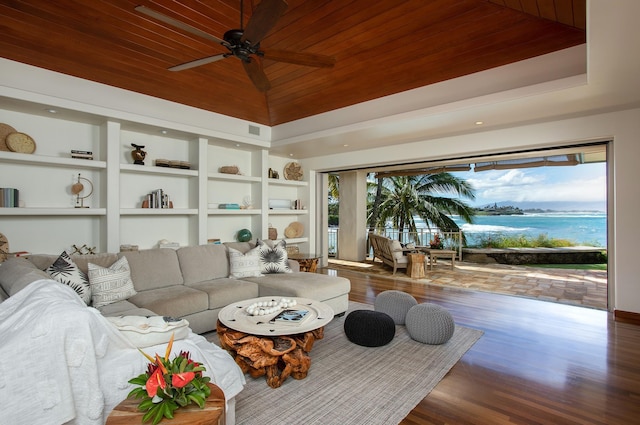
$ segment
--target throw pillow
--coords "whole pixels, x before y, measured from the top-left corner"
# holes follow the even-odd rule
[[[261,272],[260,256],[260,252],[257,247],[250,250],[244,254],[242,252],[230,247],[228,247],[230,269],[230,273],[229,277],[233,278],[254,277],[264,276]]]
[[[91,289],[87,275],[81,271],[65,250],[63,251],[57,259],[47,268],[44,271],[48,273],[51,277],[53,279],[72,288],[88,306],[91,301]]]
[[[396,260],[401,260],[402,258],[405,254],[402,250],[403,250],[403,248],[400,242],[396,240],[392,240],[390,248],[391,248],[392,254]]]
[[[293,273],[288,264],[288,256],[286,248],[286,241],[282,240],[276,243],[271,247],[261,240],[258,240],[257,249],[259,249],[260,255],[260,270],[262,274],[281,273]]]
[[[88,263],[88,272],[89,282],[91,286],[91,296],[93,307],[98,308],[118,301],[125,300],[132,296],[137,294],[130,276],[130,268],[126,257],[124,256],[107,268],[102,267],[92,263]]]

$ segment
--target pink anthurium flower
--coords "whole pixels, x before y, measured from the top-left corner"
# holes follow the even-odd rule
[[[155,397],[157,393],[159,387],[163,389],[166,388],[166,382],[162,373],[161,367],[156,369],[146,382],[145,386],[147,393],[150,397]]]
[[[177,388],[182,388],[189,384],[195,377],[195,373],[193,372],[185,372],[181,373],[177,373],[172,375],[172,385]]]

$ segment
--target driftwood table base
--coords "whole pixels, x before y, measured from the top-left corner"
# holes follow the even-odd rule
[[[296,379],[304,379],[307,375],[311,362],[309,355],[315,341],[324,337],[324,327],[303,333],[284,336],[257,336],[235,330],[227,327],[218,320],[217,327],[217,333],[222,347],[230,352],[244,373],[248,373],[254,378],[265,376],[268,385],[273,388],[278,388],[290,376]]]

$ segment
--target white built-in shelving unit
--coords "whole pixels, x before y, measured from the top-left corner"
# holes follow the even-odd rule
[[[285,229],[292,221],[299,221],[306,227],[304,236],[286,241],[306,252],[315,240],[308,230],[312,228],[310,182],[313,176],[305,172],[304,181],[290,181],[283,178],[283,168],[291,159],[268,155],[268,143],[233,136],[225,137],[179,123],[124,114],[118,111],[102,110],[98,113],[80,104],[69,107],[68,101],[61,107],[56,98],[8,95],[0,90],[0,121],[30,135],[37,143],[36,153],[28,154],[0,151],[0,186],[20,189],[21,208],[0,208],[0,230],[9,240],[11,250],[54,254],[73,245],[95,247],[97,252],[117,252],[123,244],[138,245],[140,249],[154,248],[163,239],[185,245],[205,244],[210,239],[233,241],[238,230],[248,228],[255,237],[266,238],[269,226],[277,227],[279,239],[284,237]],[[93,183],[93,194],[83,201],[87,208],[76,208],[71,188],[79,174]],[[147,193],[161,188],[168,196],[174,208],[141,208]],[[269,199],[301,200],[304,210],[269,210]],[[147,154],[144,165],[133,164],[131,143],[143,146]],[[157,158],[191,163],[189,169],[159,167],[154,165]],[[70,158],[71,149],[93,151],[94,160]],[[220,167],[236,165],[241,174],[221,174]],[[219,209],[219,204],[240,204],[244,209]],[[277,169],[281,175],[280,179],[268,178],[268,168]]]

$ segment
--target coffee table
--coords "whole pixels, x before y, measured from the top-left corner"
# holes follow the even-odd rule
[[[304,379],[307,375],[311,362],[309,355],[315,341],[323,338],[325,325],[333,319],[335,313],[327,304],[307,298],[286,298],[296,301],[296,305],[290,309],[308,310],[307,318],[299,324],[288,324],[271,321],[280,311],[261,316],[252,316],[247,311],[247,307],[255,303],[273,301],[278,302],[284,297],[275,296],[250,299],[228,305],[221,310],[218,316],[217,331],[221,346],[230,352],[243,371],[254,377],[266,376],[267,384],[273,388],[279,387],[290,375],[295,379]]]
[[[451,262],[451,268],[453,271],[455,262],[456,250],[438,249],[434,249],[427,247],[420,246],[415,248],[419,250],[419,251],[424,252],[429,256],[429,269],[432,270],[434,264],[437,264],[437,258],[450,258]]]

